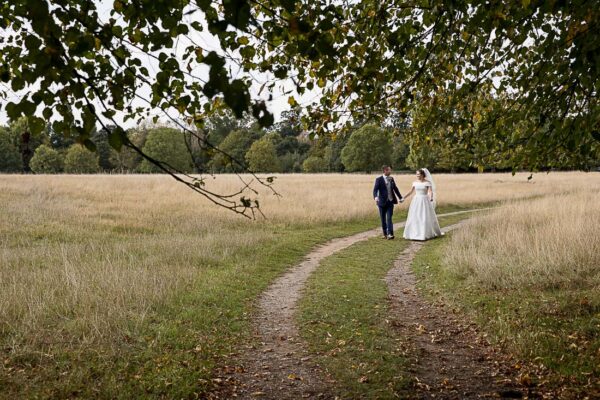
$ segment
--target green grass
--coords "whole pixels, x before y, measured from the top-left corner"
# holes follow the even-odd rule
[[[319,360],[335,378],[342,398],[393,398],[395,392],[405,387],[407,381],[400,371],[404,361],[399,343],[394,336],[392,328],[385,322],[389,313],[387,299],[387,287],[383,279],[397,256],[406,246],[408,242],[400,241],[391,242],[375,238],[357,244],[326,259],[309,280],[305,295],[301,301],[299,316],[302,336],[308,342],[310,350],[320,356]]]
[[[405,364],[401,346],[403,338],[398,337],[389,323],[389,303],[387,286],[384,279],[394,261],[410,242],[402,240],[390,241],[375,238],[358,243],[325,259],[307,283],[305,294],[299,305],[299,321],[301,334],[308,344],[310,351],[318,355],[319,361],[337,381],[337,389],[341,398],[370,398],[379,399],[396,398],[398,392],[407,388],[409,375],[403,371]],[[440,218],[441,225],[449,225],[466,218],[468,214]],[[448,210],[437,210],[440,214]]]
[[[442,258],[449,241],[448,237],[429,243],[416,256],[413,266],[422,293],[433,300],[442,297],[445,302],[459,309],[480,326],[490,339],[518,357],[529,361],[537,366],[530,375],[542,372],[545,380],[549,380],[550,386],[568,387],[571,392],[582,396],[594,392],[600,395],[600,308],[593,299],[597,295],[590,290],[507,290],[487,290],[471,284],[461,277],[443,267]]]
[[[372,218],[323,226],[317,225],[269,224],[267,240],[255,246],[243,246],[228,256],[211,259],[197,259],[204,267],[183,288],[169,296],[166,300],[152,305],[141,324],[134,324],[116,341],[111,337],[109,342],[85,343],[85,336],[73,341],[62,342],[61,332],[55,332],[52,317],[48,316],[49,326],[40,334],[47,335],[48,344],[31,348],[12,347],[13,351],[0,352],[0,399],[27,398],[194,398],[211,389],[216,367],[233,363],[232,354],[254,339],[250,336],[251,318],[257,296],[279,275],[287,268],[299,262],[311,248],[332,238],[349,235],[379,226],[375,210]],[[113,232],[115,227],[99,225],[84,232],[85,236],[70,237],[66,226],[49,226],[40,228],[40,240],[62,243],[70,240],[101,241],[107,246],[114,246],[134,235],[138,236],[163,234],[154,230],[130,232],[126,227],[118,232]],[[17,246],[21,239],[18,235],[8,238],[7,246]],[[406,209],[396,212],[395,221],[405,219]],[[440,212],[457,211],[462,207],[444,207]],[[0,342],[9,350],[7,338],[0,336]],[[176,258],[188,256],[173,254],[175,262],[189,262]],[[142,245],[138,257],[144,257]],[[256,226],[252,231],[264,229]]]
[[[167,302],[155,305],[142,326],[132,329],[131,335],[124,335],[118,343],[81,348],[66,343],[52,346],[51,356],[45,356],[45,351],[24,351],[0,361],[0,398],[123,398],[193,398],[210,388],[214,368],[220,364],[226,364],[228,356],[250,338],[250,317],[255,299],[277,275],[300,260],[314,246],[329,239],[371,229],[376,223],[376,219],[326,226],[270,226],[271,232],[270,239],[256,248],[241,248],[230,256],[214,262],[183,290],[172,295]]]

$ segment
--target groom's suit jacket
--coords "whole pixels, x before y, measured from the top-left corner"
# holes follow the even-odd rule
[[[382,207],[386,205],[390,201],[388,197],[388,192],[384,177],[380,175],[375,181],[373,192],[373,198],[378,197],[378,206]],[[390,181],[390,185],[392,192],[392,198],[391,202],[394,204],[398,204],[398,199],[403,199],[397,187],[393,178],[389,176]]]

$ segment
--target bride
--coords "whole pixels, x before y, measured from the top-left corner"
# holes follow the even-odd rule
[[[404,231],[404,238],[411,240],[425,240],[442,235],[435,211],[436,191],[435,184],[428,170],[424,168],[416,171],[417,180],[413,182],[411,190],[404,198],[406,199],[416,192],[415,196],[410,205]]]

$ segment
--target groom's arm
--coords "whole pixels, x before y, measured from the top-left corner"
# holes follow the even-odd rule
[[[379,178],[376,178],[373,190],[373,197],[376,202],[378,201],[378,182]]]
[[[394,193],[397,195],[399,200],[402,200],[403,198],[400,192],[399,191],[398,187],[394,184],[393,189]]]

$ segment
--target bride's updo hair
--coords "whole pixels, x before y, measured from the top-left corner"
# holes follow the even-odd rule
[[[418,169],[417,171],[420,175],[421,177],[425,178],[426,176],[425,171],[422,169]]]

